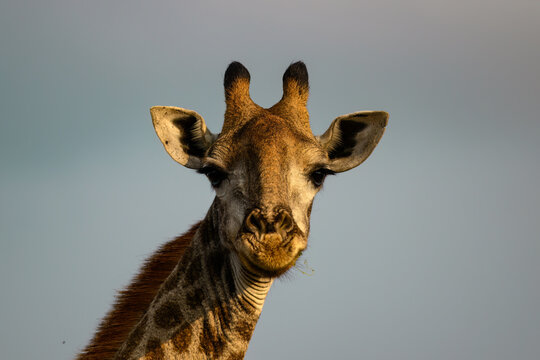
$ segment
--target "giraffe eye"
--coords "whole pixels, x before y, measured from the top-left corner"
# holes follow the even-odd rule
[[[210,167],[205,167],[199,170],[199,172],[205,175],[209,180],[212,187],[216,188],[220,186],[223,180],[227,179],[227,173],[224,171],[216,168],[212,166],[211,167],[209,166]]]
[[[324,180],[328,174],[329,175],[334,174],[334,172],[330,170],[325,168],[321,168],[312,172],[309,177],[310,177],[310,181],[312,182],[315,187],[320,187],[324,181]]]

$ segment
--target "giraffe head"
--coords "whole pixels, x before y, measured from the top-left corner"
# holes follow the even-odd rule
[[[234,61],[228,67],[224,79],[226,110],[222,131],[216,135],[208,130],[202,117],[194,111],[173,107],[158,106],[151,109],[154,127],[166,150],[174,160],[207,176],[216,194],[214,205],[216,211],[220,241],[238,257],[245,268],[259,275],[273,277],[281,275],[293,266],[307,244],[309,221],[313,200],[327,175],[342,172],[358,166],[371,154],[383,134],[389,114],[382,111],[364,111],[341,116],[335,119],[325,133],[315,137],[310,129],[307,103],[309,90],[307,69],[302,62],[291,64],[283,76],[283,98],[269,109],[261,108],[251,100],[249,92],[250,74],[244,66]]]

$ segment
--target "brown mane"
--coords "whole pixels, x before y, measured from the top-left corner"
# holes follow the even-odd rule
[[[112,309],[108,313],[101,322],[92,340],[78,356],[77,360],[112,359],[131,331],[142,317],[162,284],[180,260],[200,225],[198,222],[186,233],[164,244],[149,258],[145,262],[139,272],[124,290],[119,291]]]

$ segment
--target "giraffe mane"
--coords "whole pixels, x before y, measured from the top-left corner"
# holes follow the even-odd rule
[[[164,244],[145,261],[139,272],[125,289],[118,292],[115,302],[112,308],[101,322],[92,340],[77,358],[78,360],[113,359],[120,347],[127,338],[130,332],[140,320],[156,295],[161,285],[171,273],[185,252],[200,225],[200,222],[191,227],[189,231]]]

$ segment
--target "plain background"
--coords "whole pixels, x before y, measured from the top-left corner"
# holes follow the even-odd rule
[[[61,1],[1,0],[0,5],[0,342],[2,359],[68,359],[85,346],[117,290],[126,285],[146,256],[204,216],[214,196],[205,178],[171,161],[154,134],[148,109],[154,105],[175,105],[198,111],[215,133],[220,131],[224,109],[222,78],[229,61],[240,60],[252,74],[252,98],[262,106],[272,106],[281,96],[281,75],[291,62],[303,59],[309,68],[311,88],[309,107],[313,131],[320,135],[337,115],[376,108],[390,112],[388,130],[372,156],[361,167],[328,179],[313,208],[310,246],[300,263],[306,274],[296,270],[272,288],[248,351],[247,359],[420,359],[520,360],[540,358],[540,29],[540,1],[516,0],[241,1]]]

